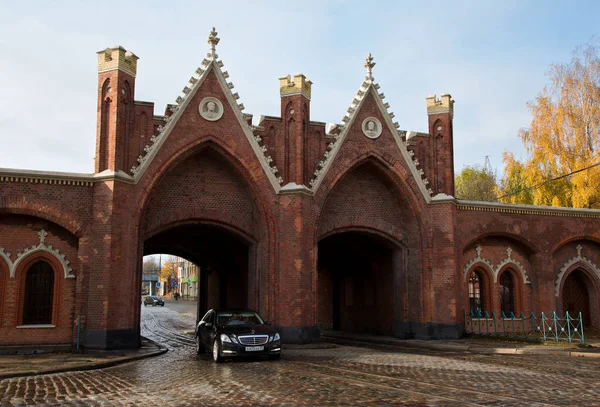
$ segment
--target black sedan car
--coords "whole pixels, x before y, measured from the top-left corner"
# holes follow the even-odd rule
[[[154,306],[161,305],[159,306],[164,306],[164,301],[158,297],[156,296],[147,296],[144,300],[144,306],[150,305]]]
[[[281,352],[281,342],[280,335],[277,331],[269,322],[265,322],[255,311],[248,309],[216,309],[208,311],[198,324],[196,330],[196,348],[198,355],[210,350],[214,362],[220,362],[225,358],[266,355],[270,359],[279,359]]]

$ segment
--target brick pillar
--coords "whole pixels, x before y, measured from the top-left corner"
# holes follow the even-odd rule
[[[534,274],[537,280],[536,287],[531,287],[532,284],[524,285],[524,296],[526,289],[532,289],[532,294],[533,300],[532,309],[538,318],[542,311],[548,316],[549,312],[562,310],[562,305],[561,292],[557,298],[555,295],[555,272],[561,266],[556,264],[556,260],[553,258],[551,253],[542,251],[534,255],[532,265],[535,269]]]
[[[313,230],[306,230],[306,225],[311,223],[306,221],[311,205],[310,196],[300,193],[286,194],[280,196],[279,233],[279,264],[276,268],[278,293],[276,293],[278,314],[276,321],[281,330],[282,340],[286,343],[306,343],[320,339],[320,332],[316,324],[316,254],[317,250]]]
[[[88,290],[86,331],[84,337],[84,346],[88,348],[110,349],[139,347],[139,312],[141,293],[141,264],[138,260],[139,239],[136,233],[137,229],[131,216],[127,198],[130,194],[131,185],[115,180],[108,180],[95,184],[91,243],[92,251]]]
[[[457,270],[456,252],[454,232],[454,218],[455,210],[452,203],[429,205],[427,217],[428,224],[424,225],[424,230],[430,229],[426,244],[422,246],[428,260],[423,263],[425,268],[422,274],[421,284],[422,312],[421,322],[413,324],[413,330],[416,339],[450,338],[454,339],[460,337],[462,333],[462,307],[458,300],[460,296],[460,270]]]

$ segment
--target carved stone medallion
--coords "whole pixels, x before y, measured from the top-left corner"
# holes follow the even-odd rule
[[[374,139],[378,138],[381,134],[382,130],[382,126],[380,122],[377,118],[372,117],[368,117],[362,121],[362,130],[365,135],[370,138]]]
[[[217,121],[222,117],[223,113],[223,106],[221,102],[217,99],[213,97],[206,97],[200,102],[199,107],[199,114],[205,119],[209,121]]]

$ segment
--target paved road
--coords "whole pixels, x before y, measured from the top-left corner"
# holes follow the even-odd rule
[[[454,406],[477,405],[495,406],[548,405],[600,406],[600,360],[542,355],[496,356],[384,348],[371,349],[341,346],[331,349],[285,349],[281,361],[237,361],[216,365],[206,356],[196,357],[190,336],[183,331],[192,330],[195,320],[194,304],[183,302],[171,303],[163,307],[146,307],[142,309],[142,330],[144,335],[167,346],[171,351],[161,356],[102,370],[0,380],[0,400],[2,405],[95,406],[117,405],[138,406],[245,406],[268,405],[301,406],[404,406]]]

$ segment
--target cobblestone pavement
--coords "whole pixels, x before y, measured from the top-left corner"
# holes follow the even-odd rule
[[[192,304],[179,302],[162,307],[142,308],[142,330],[144,335],[167,346],[170,350],[166,355],[101,370],[9,379],[0,381],[0,405],[95,406],[246,406],[269,405],[298,406],[453,406],[476,405],[497,406],[538,405],[600,406],[600,359],[572,358],[548,355],[482,355],[380,347],[375,349],[341,346],[325,349],[313,349],[298,347],[284,349],[281,361],[234,361],[215,365],[208,356],[195,356],[192,337],[184,332],[193,329],[196,314]]]

